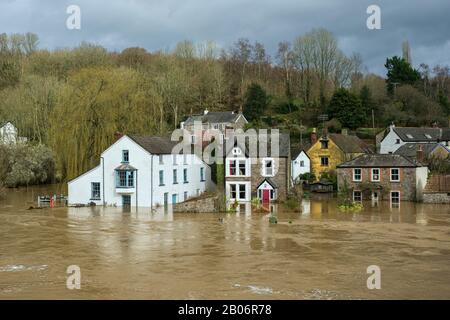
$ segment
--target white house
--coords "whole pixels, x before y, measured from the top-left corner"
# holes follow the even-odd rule
[[[18,130],[12,123],[8,121],[0,126],[0,142],[7,144],[15,144],[19,142],[26,141],[26,138],[20,137],[18,135]]]
[[[291,172],[292,180],[295,181],[299,178],[299,176],[306,173],[310,173],[310,168],[311,162],[309,157],[303,148],[299,151],[293,152],[291,151],[292,156],[291,167]]]
[[[131,136],[125,135],[119,139],[101,154],[100,165],[68,182],[68,201],[69,205],[94,203],[100,205],[130,206],[137,207],[151,207],[182,202],[189,198],[197,196],[215,187],[211,179],[210,167],[206,164],[195,154],[171,154],[176,143],[167,138],[148,136]]]
[[[388,154],[393,153],[402,146],[408,143],[440,143],[448,148],[450,145],[450,128],[424,127],[397,127],[392,124],[386,131],[386,132],[380,143],[380,154]]]

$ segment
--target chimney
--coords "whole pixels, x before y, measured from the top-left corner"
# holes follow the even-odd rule
[[[317,135],[316,128],[313,128],[313,130],[311,134],[311,143],[312,145],[317,142]]]
[[[204,113],[204,115],[207,115],[209,111],[207,111],[209,110],[205,108]]]
[[[344,128],[341,130],[341,134],[344,135],[348,135],[348,129]]]
[[[416,153],[416,158],[418,162],[423,163],[424,161],[424,153],[422,145],[418,145],[418,147]]]
[[[393,121],[389,127],[391,130],[396,127],[395,126],[394,122]]]
[[[124,134],[120,132],[116,131],[114,134],[115,141],[119,140],[122,136],[123,137]]]

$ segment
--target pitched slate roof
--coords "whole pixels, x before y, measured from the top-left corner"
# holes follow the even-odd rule
[[[173,141],[167,137],[147,136],[143,136],[129,135],[129,137],[143,148],[152,154],[171,154],[173,149],[179,142]]]
[[[421,165],[416,162],[398,154],[364,154],[359,156],[354,159],[341,164],[336,167],[339,168],[351,168],[374,167],[417,167]]]
[[[263,139],[258,139],[258,145],[257,147],[258,157],[261,157],[260,149],[264,148],[266,145],[267,151],[265,157],[289,157],[290,151],[290,137],[289,133],[280,133],[279,136],[278,146],[279,144],[278,154],[272,153],[271,144],[271,139],[269,133],[267,139],[261,138]],[[228,140],[225,147],[225,153],[227,156],[233,147],[238,146],[237,141],[241,142],[234,137],[234,141]],[[247,157],[252,150],[249,146],[249,142],[247,138],[245,142],[245,147],[240,143],[239,146],[245,153]]]
[[[397,149],[394,153],[395,154],[399,154],[405,156],[405,157],[414,158],[416,157],[419,146],[421,146],[423,151],[423,154],[427,157],[437,148],[441,147],[447,150],[445,147],[438,143],[406,143],[406,144]]]
[[[268,177],[263,179],[262,180],[257,186],[256,189],[257,189],[266,181],[275,189],[279,188],[278,187],[278,186],[274,180]]]
[[[308,141],[303,141],[303,143],[294,145],[293,147],[291,144],[291,155],[292,159],[295,159],[303,150],[308,157],[309,157],[306,153],[309,148],[311,147],[311,143]]]
[[[441,128],[419,127],[393,127],[392,130],[399,136],[402,141],[407,142],[428,142],[446,140],[444,136],[450,136],[449,128]]]
[[[343,151],[346,153],[372,153],[372,150],[360,139],[356,136],[340,134],[328,134],[329,138]]]
[[[187,119],[184,124],[189,124],[194,122],[195,121],[200,121],[203,123],[232,123],[236,121],[239,117],[241,114],[233,111],[217,112],[211,112],[211,111],[206,114],[199,114],[193,115],[187,118]]]

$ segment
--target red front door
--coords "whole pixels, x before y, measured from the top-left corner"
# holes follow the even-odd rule
[[[262,202],[266,204],[270,202],[270,190],[266,189],[264,189],[263,188],[262,193],[263,191]]]

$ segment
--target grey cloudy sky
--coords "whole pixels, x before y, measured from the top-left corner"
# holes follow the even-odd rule
[[[401,53],[401,42],[408,40],[412,48],[413,64],[417,66],[421,63],[450,65],[450,0],[260,0],[52,0],[0,0],[0,33],[33,32],[40,36],[40,48],[74,47],[84,40],[94,42],[113,50],[119,50],[132,46],[140,46],[152,51],[159,49],[173,48],[177,41],[187,39],[195,41],[215,40],[220,47],[227,47],[239,38],[244,37],[264,43],[269,53],[274,56],[279,41],[292,39],[314,28],[323,27],[334,33],[345,53],[357,52],[361,54],[369,72],[385,74],[383,65],[386,57]],[[368,30],[366,26],[367,7],[372,4],[380,5],[382,15],[382,30]],[[66,7],[72,4],[79,5],[82,13],[81,30],[68,30],[65,23],[67,18]]]

